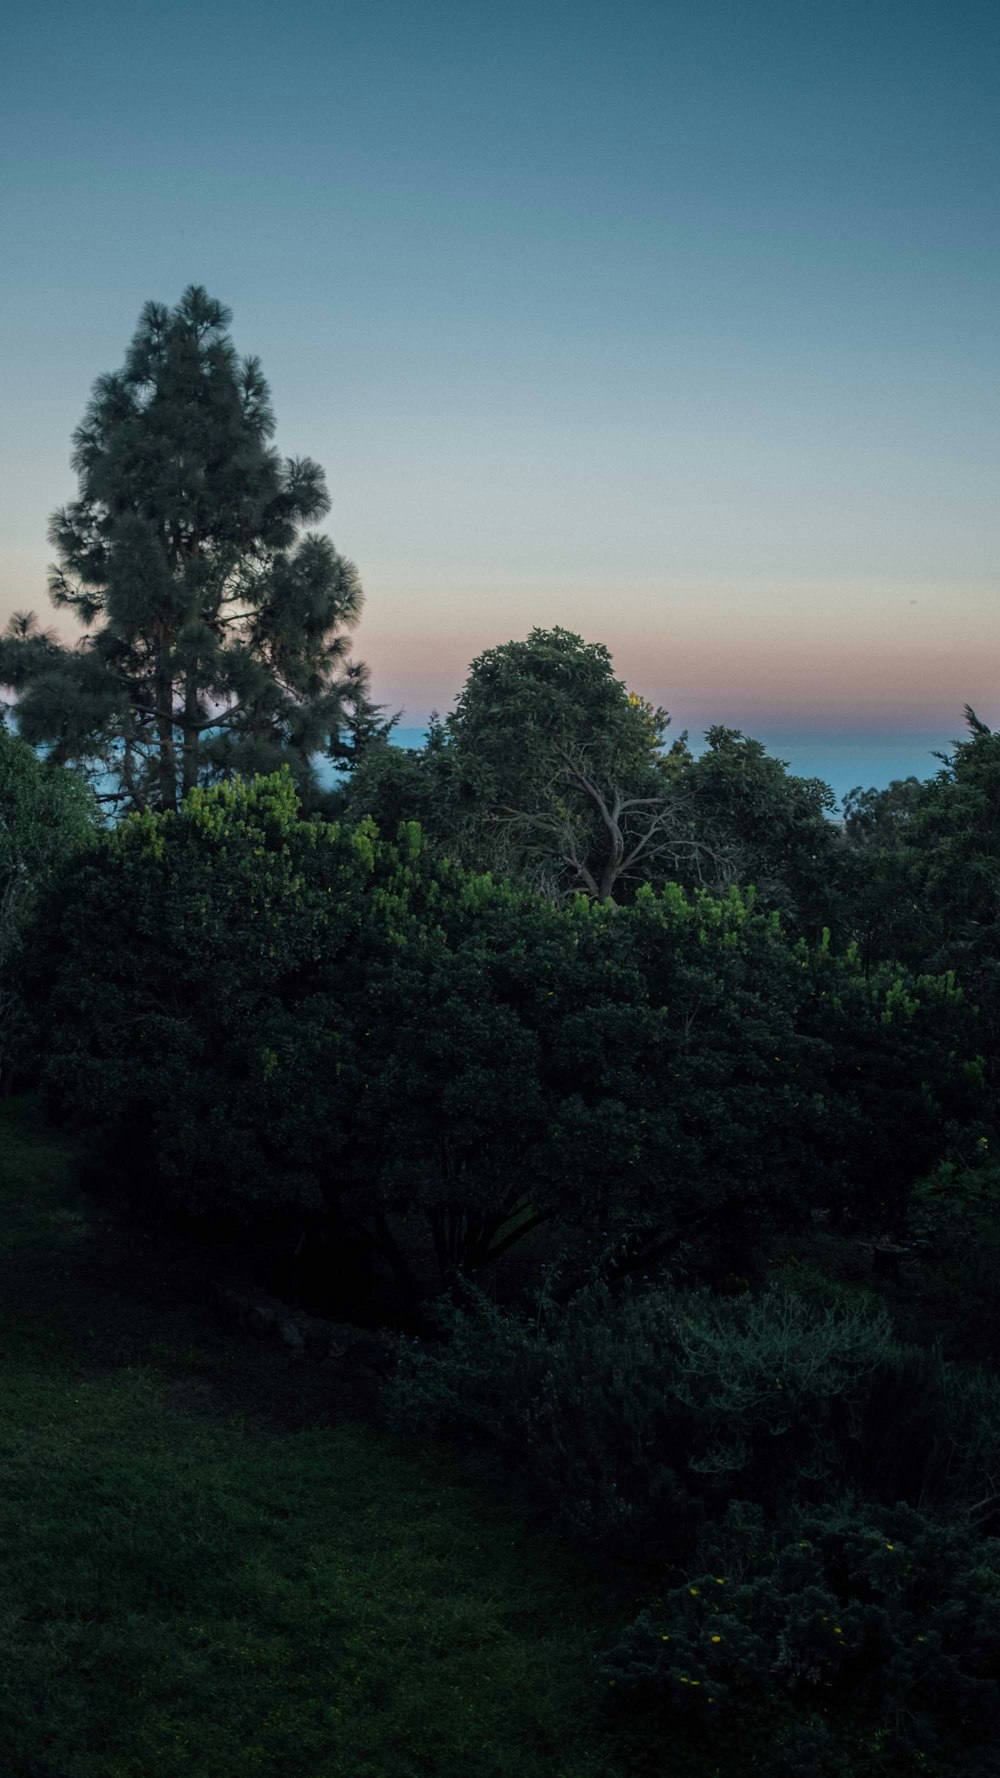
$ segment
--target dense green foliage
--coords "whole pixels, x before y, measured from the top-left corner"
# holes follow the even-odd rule
[[[345,666],[347,638],[361,611],[358,573],[321,534],[298,531],[330,508],[322,470],[308,458],[280,460],[269,442],[275,428],[269,393],[257,359],[238,359],[227,333],[229,310],[192,286],[174,310],[147,303],[122,370],[99,378],[73,445],[80,496],[54,515],[49,534],[60,558],[51,581],[52,600],[75,614],[87,631],[81,645],[67,647],[39,630],[33,619],[17,616],[0,642],[0,679],[18,689],[20,729],[27,739],[51,746],[55,759],[100,767],[107,794],[126,808],[175,808],[179,796],[197,784],[234,771],[269,770],[288,758],[304,788],[313,785],[312,753],[332,745],[337,752],[350,705],[364,702],[364,670]]]
[[[58,1103],[100,1132],[131,1192],[153,1209],[317,1217],[335,1248],[352,1228],[382,1252],[412,1301],[422,1295],[420,1239],[432,1242],[442,1283],[493,1260],[545,1222],[579,1258],[634,1269],[665,1253],[703,1274],[750,1267],[765,1235],[823,1210],[881,1230],[891,1224],[907,1187],[941,1156],[946,1123],[975,1115],[979,1082],[974,1058],[962,1052],[962,999],[948,978],[914,980],[893,966],[864,975],[855,955],[796,940],[734,889],[725,899],[668,886],[618,910],[581,898],[562,909],[432,857],[412,825],[389,845],[371,829],[303,819],[287,776],[192,792],[179,814],[136,816],[109,834],[52,893],[32,987],[45,1036],[40,1068]]]
[[[564,1310],[519,1315],[474,1297],[471,1311],[450,1314],[445,1348],[410,1351],[395,1390],[401,1424],[432,1426],[496,1448],[575,1534],[638,1563],[684,1562],[693,1555],[698,1527],[717,1518],[733,1497],[780,1516],[800,1502],[821,1502],[851,1489],[889,1506],[901,1499],[967,1510],[981,1500],[1000,1461],[1000,1385],[985,1387],[936,1355],[897,1343],[887,1314],[874,1308],[811,1306],[783,1289],[723,1297],[648,1285],[639,1292],[610,1295],[604,1287],[584,1290]]]
[[[386,745],[368,750],[344,800],[355,818],[371,815],[389,833],[403,820],[418,819],[428,836],[450,855],[522,879],[552,898],[583,892],[599,900],[629,901],[643,883],[676,882],[717,892],[753,886],[759,902],[792,918],[814,938],[841,913],[837,884],[844,860],[832,822],[833,794],[820,781],[799,779],[757,741],[719,725],[708,730],[705,750],[696,761],[683,734],[667,748],[668,717],[616,679],[608,651],[565,630],[534,630],[526,640],[489,650],[475,660],[454,711],[444,724],[433,721],[423,751],[406,753]]]
[[[71,773],[54,764],[42,762],[31,747],[9,732],[0,720],[0,1086],[6,1087],[16,1067],[24,1036],[20,980],[25,935],[33,917],[38,896],[68,858],[92,842],[96,832],[96,806],[85,785]]]
[[[768,1771],[987,1773],[1000,1707],[1000,1542],[978,1536],[1000,1461],[1000,1386],[896,1341],[885,1311],[813,1307],[782,1291],[732,1297],[649,1288],[624,1298],[586,1291],[559,1314],[547,1303],[534,1318],[499,1312],[481,1296],[448,1317],[445,1349],[408,1352],[393,1391],[396,1420],[495,1454],[521,1491],[575,1541],[594,1548],[656,1595],[606,1656],[605,1676],[616,1710],[711,1745],[725,1764],[753,1746]]]
[[[987,1020],[962,992],[957,971],[922,974],[762,906],[752,891],[644,885],[623,905],[585,894],[562,903],[450,862],[411,820],[388,841],[370,820],[305,818],[288,774],[191,792],[179,811],[131,817],[70,863],[43,899],[30,981],[44,1041],[38,1063],[54,1104],[88,1131],[104,1184],[160,1229],[174,1212],[212,1217],[217,1235],[304,1247],[339,1313],[421,1314],[433,1338],[408,1344],[390,1394],[397,1427],[459,1444],[603,1566],[624,1625],[605,1654],[606,1730],[641,1768],[662,1733],[678,1734],[687,1765],[744,1759],[774,1774],[985,1773],[998,1709],[993,1617],[1000,1588],[995,1545],[1000,1404],[991,1324],[994,1179],[992,1074],[979,1053]],[[851,1256],[861,1236],[915,1242],[909,1289],[852,1282]],[[853,872],[911,846],[907,837],[846,839]],[[740,738],[715,738],[735,772]],[[500,1293],[491,1299],[468,1284],[478,1274]]]
[[[703,883],[708,854],[690,832],[673,785],[684,752],[683,740],[664,755],[661,748],[669,717],[630,692],[614,674],[608,649],[559,628],[532,631],[527,639],[488,650],[473,662],[467,682],[446,724],[433,723],[422,758],[399,760],[383,748],[365,759],[350,789],[349,808],[382,821],[417,818],[464,862],[520,877],[553,898],[582,891],[600,901],[627,898],[640,882],[677,875],[679,866],[691,863]]]
[[[912,1507],[845,1506],[819,1514],[799,1510],[776,1538],[758,1513],[742,1503],[730,1508],[714,1535],[715,1557],[706,1573],[697,1570],[638,1617],[606,1659],[605,1678],[619,1709],[644,1708],[665,1725],[687,1724],[725,1759],[761,1737],[754,1715],[766,1697],[771,1709],[772,1770],[796,1775],[827,1770],[840,1745],[854,1743],[855,1768],[890,1773],[933,1772],[941,1778],[985,1778],[995,1769],[996,1735],[1000,1725],[1000,1539],[977,1541],[961,1528],[942,1526]]]
[[[868,955],[890,956],[956,969],[995,1022],[997,1001],[998,918],[1000,914],[1000,733],[994,733],[967,708],[967,737],[955,743],[935,778],[924,784],[912,779],[892,784],[885,791],[853,792],[845,804],[845,830],[850,843],[845,861],[843,894],[850,899],[856,922],[865,930]]]
[[[678,780],[691,836],[702,841],[718,861],[718,873],[741,885],[753,884],[761,901],[791,919],[814,938],[825,927],[838,928],[838,834],[829,818],[836,804],[832,792],[819,780],[805,780],[789,772],[783,762],[769,754],[761,743],[723,726],[708,729],[705,749],[697,760],[688,759]]]
[[[994,1053],[1000,1028],[1000,733],[992,733],[971,711],[967,711],[968,735],[954,749],[935,780],[925,787],[905,825],[901,852],[910,885],[908,925],[897,934],[897,952],[908,957],[926,957],[959,973],[984,1011]]]

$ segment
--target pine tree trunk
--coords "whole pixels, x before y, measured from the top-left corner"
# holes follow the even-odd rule
[[[199,697],[196,662],[190,662],[184,677],[184,696],[182,726],[182,781],[181,792],[182,800],[198,781],[198,753],[200,737],[199,721],[201,713]],[[195,563],[202,553],[202,540],[196,533],[190,539],[184,553],[188,564]],[[176,549],[175,572],[184,568],[179,543]]]
[[[174,734],[173,689],[169,643],[165,638],[159,644],[155,682],[156,692],[156,714],[160,803],[163,810],[175,811],[177,806],[177,779]]]
[[[198,753],[200,732],[199,725],[200,710],[197,685],[193,671],[188,674],[185,685],[182,739],[182,797],[186,797],[188,791],[195,787],[198,781]]]

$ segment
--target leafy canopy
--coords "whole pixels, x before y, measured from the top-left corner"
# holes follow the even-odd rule
[[[441,1280],[481,1268],[543,1222],[565,1232],[581,1262],[625,1266],[697,1248],[703,1269],[742,1269],[767,1228],[800,1224],[815,1205],[891,1221],[899,1191],[941,1155],[943,1116],[962,1116],[974,1085],[961,1061],[960,999],[948,982],[916,981],[888,967],[866,978],[854,956],[794,941],[747,896],[646,890],[621,910],[579,897],[563,908],[434,857],[414,823],[388,844],[369,823],[343,827],[302,817],[289,775],[191,792],[179,814],[133,816],[76,865],[42,912],[33,989],[44,1074],[66,1108],[96,1128],[153,1202],[241,1214],[324,1214],[363,1229],[403,1277],[429,1239]]]
[[[638,882],[676,873],[678,860],[697,858],[701,849],[681,824],[673,782],[685,753],[682,741],[665,755],[662,744],[669,717],[630,691],[614,674],[609,650],[561,628],[534,629],[526,639],[487,650],[474,661],[454,713],[443,724],[433,721],[424,754],[400,763],[385,748],[368,756],[350,792],[350,808],[391,824],[404,806],[453,857],[525,881],[555,900],[581,891],[599,902],[629,898]]]

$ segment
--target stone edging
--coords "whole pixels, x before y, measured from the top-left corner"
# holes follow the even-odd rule
[[[307,1315],[261,1290],[245,1288],[239,1289],[218,1282],[214,1287],[215,1307],[227,1324],[262,1341],[273,1339],[319,1364],[333,1366],[346,1362],[360,1364],[385,1376],[395,1369],[399,1355],[399,1338],[383,1331],[363,1329],[351,1324],[333,1322]]]

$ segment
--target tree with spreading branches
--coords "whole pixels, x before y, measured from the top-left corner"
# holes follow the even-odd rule
[[[0,680],[16,692],[18,732],[57,762],[78,764],[101,778],[103,797],[120,808],[171,810],[194,785],[289,764],[303,793],[315,788],[312,762],[317,754],[343,755],[347,730],[368,705],[365,668],[349,660],[348,643],[363,602],[358,572],[321,532],[300,529],[323,517],[330,507],[323,470],[309,458],[281,458],[270,443],[276,424],[258,359],[238,357],[227,332],[231,312],[193,285],[174,309],[147,303],[121,370],[99,378],[73,444],[79,497],[54,515],[49,534],[59,558],[49,581],[52,601],[78,618],[85,634],[68,646],[20,613],[0,641]]]
[[[701,838],[691,833],[678,780],[688,756],[683,736],[669,751],[663,745],[669,718],[617,679],[607,649],[560,628],[533,630],[527,639],[487,650],[472,663],[468,681],[444,730],[439,776],[452,805],[456,843],[468,862],[488,861],[497,869],[528,879],[554,898],[581,892],[599,903],[630,897],[640,882],[683,874],[714,882],[718,867]]]
[[[655,778],[641,786],[648,794],[630,794],[618,780],[603,782],[592,776],[586,753],[565,752],[538,809],[504,808],[495,816],[499,827],[513,837],[541,883],[571,893],[584,893],[596,901],[613,903],[622,892],[654,878],[683,877],[704,886],[714,885],[727,869],[723,853],[686,831],[686,798],[668,782]]]

